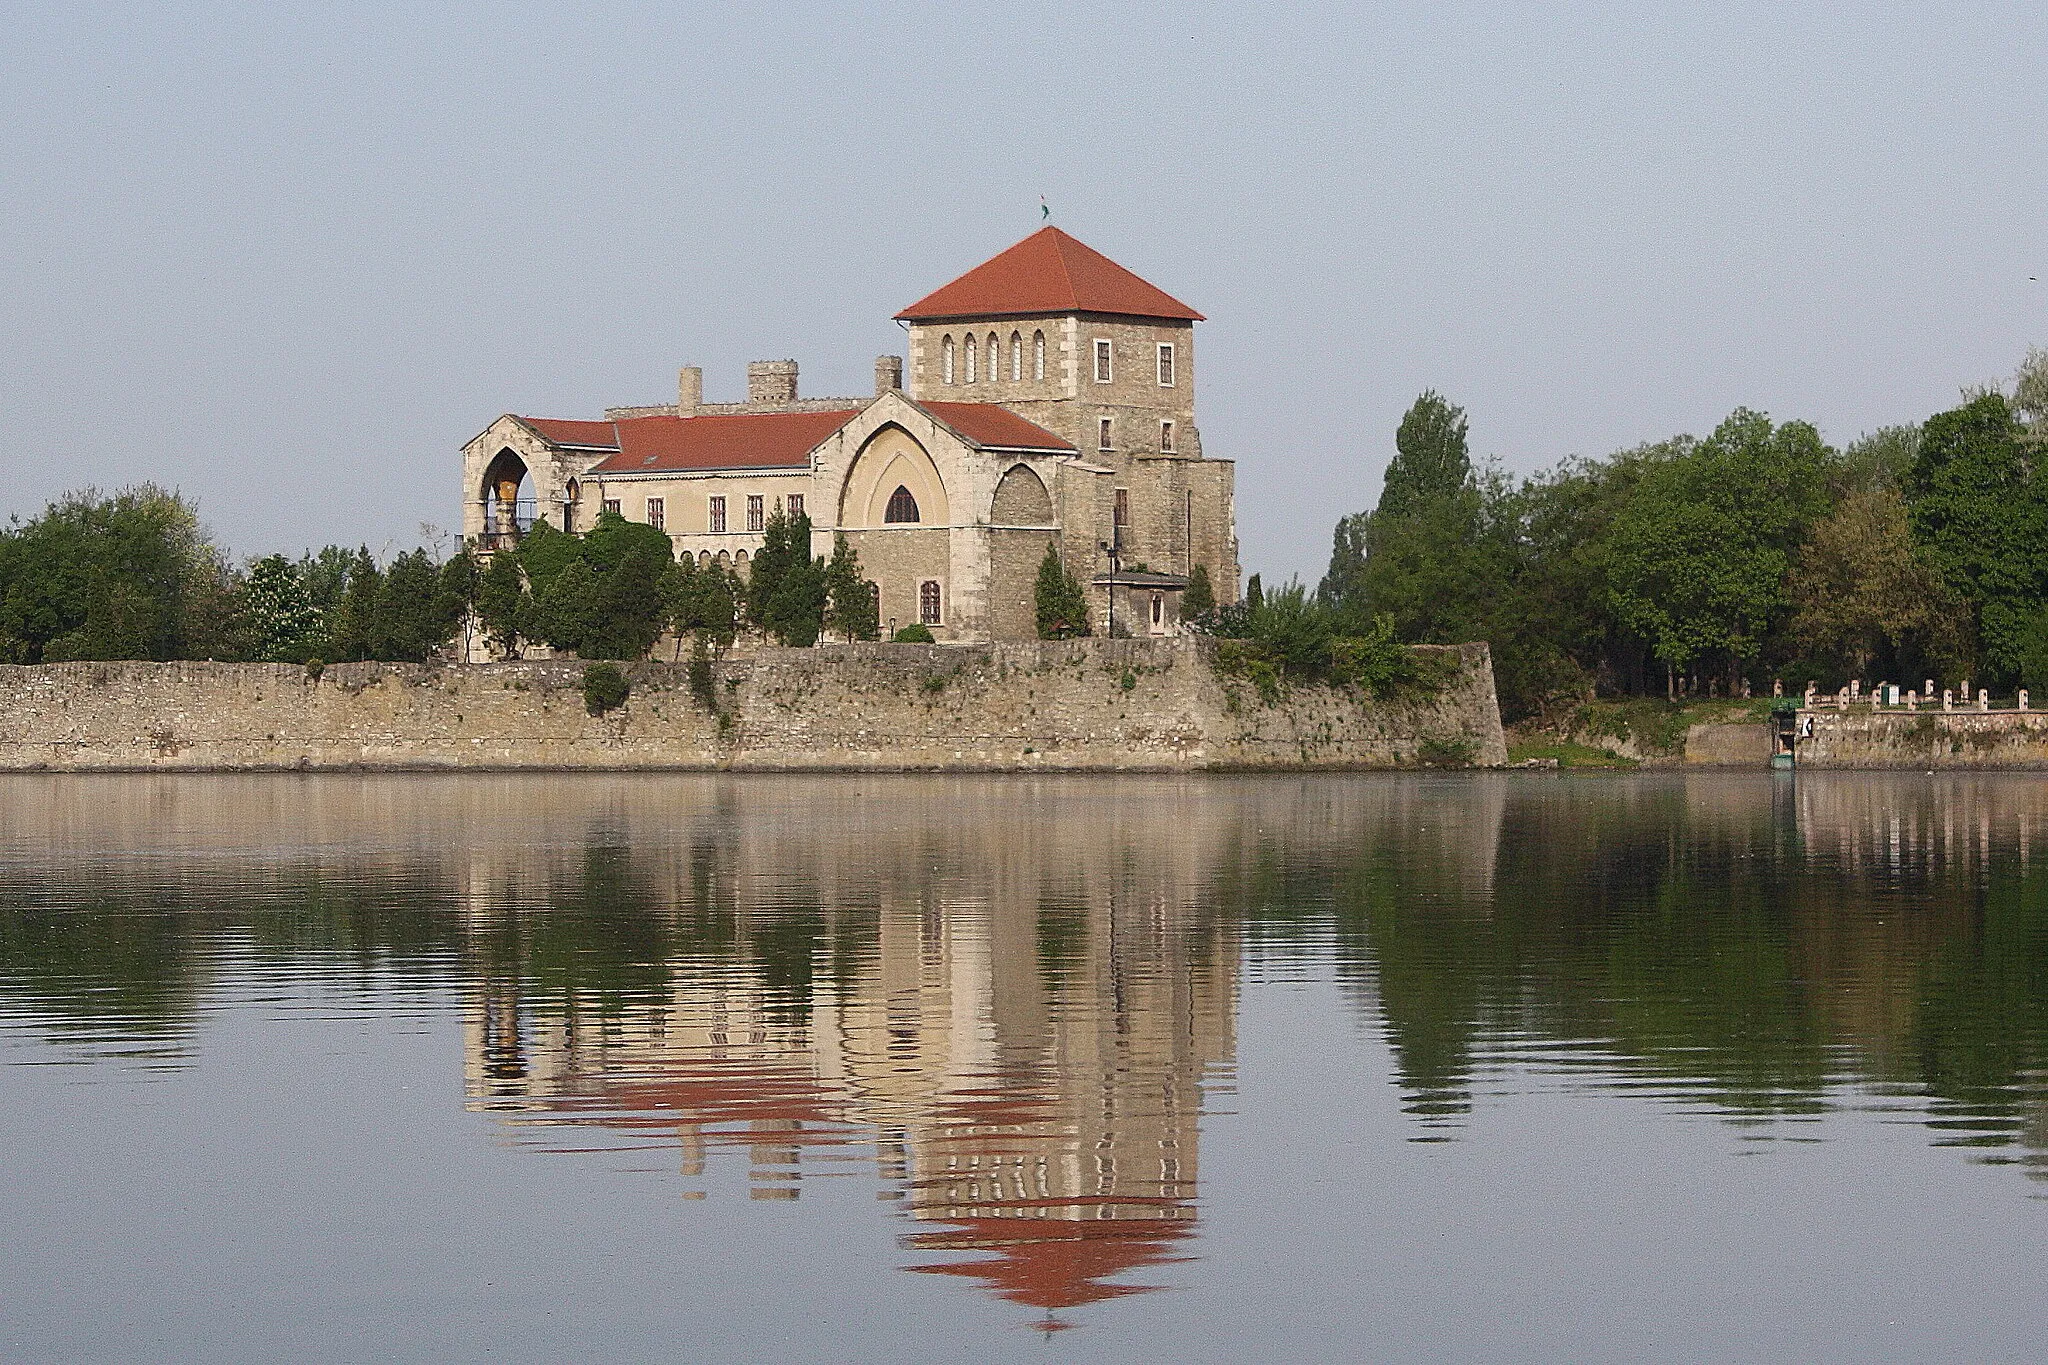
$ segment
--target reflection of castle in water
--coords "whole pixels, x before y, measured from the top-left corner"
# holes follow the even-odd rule
[[[625,996],[593,988],[538,995],[515,969],[485,975],[471,1007],[466,1053],[471,1104],[527,1122],[581,1120],[681,1144],[684,1177],[715,1181],[719,1150],[744,1151],[751,1199],[797,1199],[806,1179],[872,1168],[924,1229],[905,1239],[921,1251],[977,1254],[917,1268],[970,1277],[1010,1299],[1053,1310],[1137,1290],[1107,1278],[1165,1258],[1194,1227],[1203,1085],[1233,1062],[1238,923],[1192,905],[1193,870],[1182,857],[1119,860],[1130,839],[1186,848],[1169,827],[1124,812],[1088,831],[1061,819],[1006,851],[1004,821],[961,821],[951,834],[893,844],[820,848],[816,833],[711,840],[668,867],[663,852],[629,856],[641,906],[657,917],[718,926],[716,951],[673,957],[667,983]],[[788,857],[835,871],[792,898]],[[546,909],[479,916],[484,939]]]

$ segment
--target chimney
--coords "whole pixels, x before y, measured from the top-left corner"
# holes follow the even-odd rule
[[[877,358],[875,364],[875,394],[879,396],[902,388],[904,362],[902,356],[884,355]]]
[[[797,399],[798,364],[793,360],[749,362],[747,366],[748,401],[750,405],[769,405],[793,402]]]
[[[678,379],[677,415],[683,417],[695,416],[702,405],[702,371],[700,367],[687,366],[680,369]]]

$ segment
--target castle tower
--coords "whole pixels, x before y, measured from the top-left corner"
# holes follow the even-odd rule
[[[1065,553],[1071,567],[1099,579],[1140,564],[1157,573],[1184,576],[1203,565],[1220,600],[1234,600],[1238,573],[1234,526],[1234,472],[1229,462],[1205,460],[1195,419],[1194,326],[1204,315],[1057,228],[1047,226],[895,315],[909,330],[909,394],[920,401],[993,403],[1008,409],[1072,443],[1082,463],[1105,470],[1110,485],[1099,509],[1062,505]]]

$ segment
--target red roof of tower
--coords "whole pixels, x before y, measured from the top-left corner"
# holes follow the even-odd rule
[[[1083,313],[1093,313],[1197,321],[1204,316],[1056,227],[1047,226],[895,315],[902,320]]]

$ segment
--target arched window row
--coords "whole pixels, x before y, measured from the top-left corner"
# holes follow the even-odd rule
[[[943,384],[994,382],[1002,378],[1003,344],[999,334],[992,332],[983,339],[969,333],[957,344],[952,334],[943,335],[940,344],[941,380]],[[1025,343],[1020,331],[1012,331],[1008,343],[1008,376],[1011,381],[1023,381],[1026,369]],[[1030,378],[1042,382],[1046,376],[1046,338],[1043,330],[1035,330],[1031,340]]]

